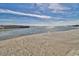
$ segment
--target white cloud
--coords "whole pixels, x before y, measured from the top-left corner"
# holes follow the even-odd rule
[[[52,3],[54,4],[49,4],[49,7],[48,8],[54,13],[62,13],[66,10],[70,10],[70,8],[68,7],[66,7],[62,5],[57,3]]]
[[[40,10],[45,11],[45,7],[46,8],[52,12],[55,13],[65,13],[65,10],[70,10],[71,8],[64,6],[63,5],[58,3],[53,3],[45,4],[41,3],[43,4],[37,4],[38,7],[40,7]]]
[[[11,10],[5,9],[0,9],[0,13],[7,13],[19,15],[29,16],[41,18],[48,19],[53,18],[50,16],[40,15],[27,13],[20,12]]]

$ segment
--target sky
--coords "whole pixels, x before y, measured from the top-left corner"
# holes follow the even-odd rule
[[[0,24],[14,24],[23,25],[27,25],[42,26],[55,26],[70,25],[79,24],[79,3],[0,3]]]

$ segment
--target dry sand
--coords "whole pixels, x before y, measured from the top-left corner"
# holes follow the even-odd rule
[[[0,41],[0,55],[5,56],[3,55],[8,56],[6,55],[10,56],[11,54],[11,56],[15,55],[16,56],[21,56],[19,55],[23,56],[27,55],[25,56],[67,56],[67,55],[71,56],[75,55],[73,56],[78,55],[79,55],[79,29],[75,30],[66,31],[58,32],[50,32],[41,34],[37,34],[26,36],[19,37],[11,39],[7,39],[7,40]]]

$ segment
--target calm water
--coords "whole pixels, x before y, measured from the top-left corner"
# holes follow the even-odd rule
[[[74,27],[58,27],[52,28],[40,27],[33,27],[31,28],[19,29],[11,29],[7,31],[4,31],[0,32],[0,40],[3,40],[15,37],[20,36],[28,35],[40,33],[44,33],[49,31],[53,31],[51,32],[56,31],[65,31],[74,29],[78,29]]]
[[[10,31],[4,31],[0,32],[0,40],[2,40],[15,37],[19,36],[28,35],[34,34],[47,32],[48,30],[44,28],[27,28],[23,29],[13,29],[11,30],[10,28]]]

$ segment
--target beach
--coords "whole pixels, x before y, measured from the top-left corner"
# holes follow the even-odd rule
[[[68,56],[66,55],[70,56],[74,56],[79,55],[79,29],[76,29],[67,31],[54,32],[50,32],[50,31],[46,33],[42,33],[38,34],[29,35],[17,37],[10,39],[0,41],[0,55],[5,56]]]

